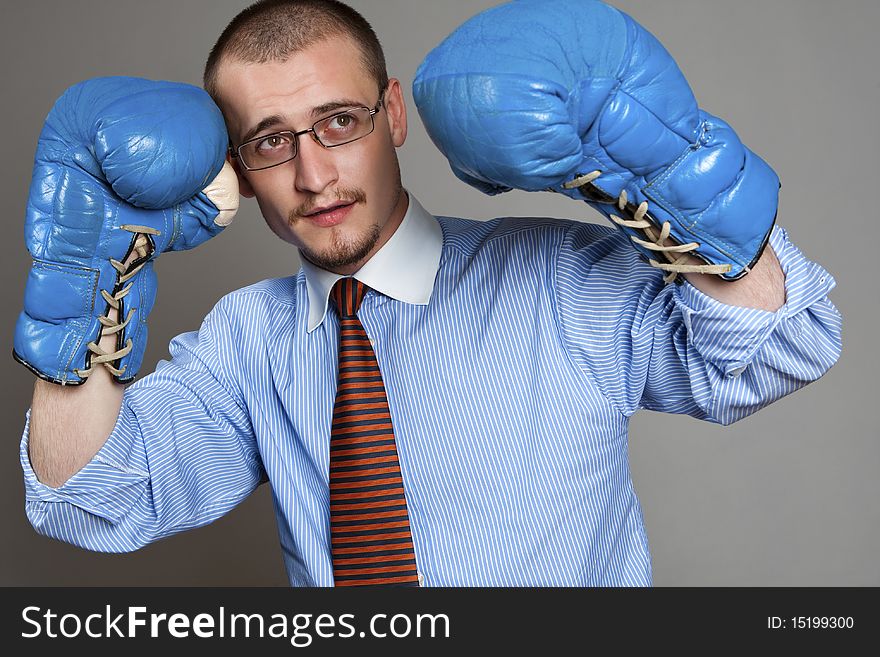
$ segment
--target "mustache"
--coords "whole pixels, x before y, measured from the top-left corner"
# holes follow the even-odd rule
[[[335,204],[346,205],[356,203],[362,203],[366,202],[366,194],[362,189],[354,187],[349,188],[338,188],[334,190],[331,198],[322,198],[314,197],[307,200],[292,210],[289,215],[289,221],[293,223],[306,216],[313,213],[317,208]]]

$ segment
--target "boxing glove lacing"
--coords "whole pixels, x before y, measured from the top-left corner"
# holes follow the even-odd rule
[[[643,247],[652,251],[662,253],[669,262],[661,262],[649,258],[649,265],[669,273],[664,278],[664,283],[671,283],[682,273],[721,274],[729,272],[733,266],[729,264],[706,265],[696,264],[683,264],[688,258],[687,254],[699,248],[699,243],[693,242],[682,244],[666,244],[671,230],[670,222],[664,221],[658,234],[655,224],[644,218],[648,211],[648,203],[644,200],[632,213],[632,219],[626,220],[611,213],[610,218],[617,225],[642,231],[648,239],[644,240],[630,235],[631,240]],[[592,187],[590,183],[601,175],[601,171],[595,170],[563,184],[563,188],[568,189]],[[623,212],[627,211],[628,196],[625,189],[621,191],[617,199],[610,203],[616,203],[618,209]],[[594,202],[604,202],[582,189],[582,193]]]
[[[90,368],[83,370],[75,369],[74,371],[80,378],[85,379],[95,370],[96,366],[103,365],[115,376],[120,376],[127,367],[116,368],[112,363],[127,355],[133,349],[133,341],[129,338],[123,347],[113,352],[106,352],[98,344],[103,336],[116,334],[125,329],[135,314],[136,308],[130,308],[124,321],[113,320],[105,315],[98,316],[98,320],[103,327],[97,339],[86,345],[93,356],[90,361]],[[152,250],[152,244],[147,235],[159,235],[160,231],[147,226],[122,224],[119,228],[137,234],[132,249],[133,261],[138,263],[128,271],[126,265],[112,258],[108,259],[111,265],[118,273],[116,288],[133,278],[145,265]],[[103,289],[99,292],[109,306],[119,311],[121,300],[129,293],[134,283],[133,281],[113,295]]]

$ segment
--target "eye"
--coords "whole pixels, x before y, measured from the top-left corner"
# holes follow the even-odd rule
[[[344,132],[350,130],[355,127],[358,121],[357,117],[353,114],[349,113],[343,113],[335,116],[330,119],[327,125],[327,129],[338,132]]]
[[[261,153],[270,153],[284,148],[290,144],[290,140],[286,135],[278,134],[270,135],[256,143],[254,148]]]

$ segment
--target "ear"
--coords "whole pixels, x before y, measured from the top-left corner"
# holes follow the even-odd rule
[[[237,158],[232,158],[228,152],[226,158],[231,165],[237,176],[239,185],[239,192],[243,198],[253,198],[255,194],[250,184],[241,170],[239,162]]]
[[[391,78],[385,92],[384,101],[384,105],[389,123],[390,132],[394,146],[399,148],[404,144],[407,134],[407,117],[405,104],[401,85],[399,80],[395,78]]]

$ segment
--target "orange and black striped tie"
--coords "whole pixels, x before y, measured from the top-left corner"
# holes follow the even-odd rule
[[[376,357],[364,328],[356,314],[368,289],[362,282],[349,277],[338,280],[330,294],[338,309],[340,321],[339,374],[332,424],[330,447],[330,508],[331,542],[335,584],[339,586],[375,585],[418,585],[418,575],[402,479],[386,393]]]

